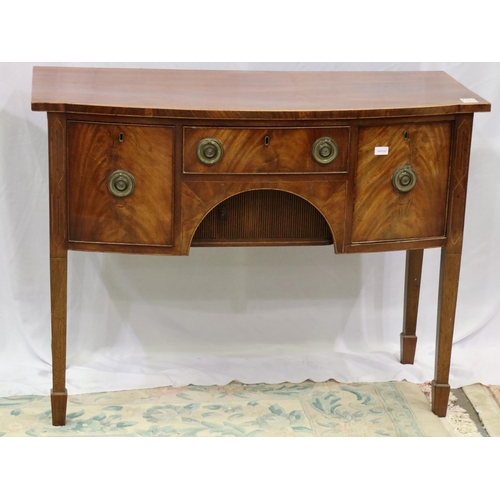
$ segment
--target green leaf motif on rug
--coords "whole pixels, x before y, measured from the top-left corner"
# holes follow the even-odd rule
[[[184,393],[178,393],[176,396],[180,398],[188,400],[192,400],[192,398],[188,395]]]
[[[424,435],[401,386],[396,383],[358,384],[342,384],[329,381],[320,383],[307,382],[302,384],[288,383],[272,385],[261,384],[249,385],[234,383],[221,387],[198,387],[149,389],[145,391],[126,391],[122,393],[83,395],[69,399],[66,426],[52,427],[49,397],[0,398],[0,435],[57,436],[179,436],[367,436],[413,436]]]
[[[37,402],[43,400],[43,396],[38,396],[32,395],[30,396],[18,396],[4,397],[0,397],[0,408],[5,407],[16,406],[20,406],[28,404]]]
[[[76,419],[84,415],[85,411],[83,410],[81,410],[81,411],[73,413],[71,413],[67,415],[67,419]]]
[[[137,422],[130,422],[125,421],[117,423],[117,428],[120,428],[129,427],[133,426],[137,424]]]
[[[273,405],[269,407],[269,409],[273,414],[278,415],[282,415],[283,413],[283,409],[277,405]]]

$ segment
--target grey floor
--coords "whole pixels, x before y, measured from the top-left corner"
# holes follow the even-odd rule
[[[457,398],[457,405],[465,409],[476,426],[480,434],[485,437],[489,437],[489,435],[482,424],[480,419],[476,411],[470,401],[467,397],[462,389],[454,389],[450,392]]]

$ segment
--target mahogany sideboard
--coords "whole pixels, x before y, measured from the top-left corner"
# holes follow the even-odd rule
[[[445,416],[450,389],[449,374],[460,267],[473,114],[490,110],[490,104],[443,72],[262,72],[35,67],[33,73],[32,110],[48,112],[49,183],[50,189],[50,255],[53,383],[51,395],[53,425],[65,425],[67,400],[66,373],[67,250],[145,254],[188,255],[191,246],[332,244],[336,253],[405,250],[407,255],[401,363],[413,363],[416,345],[416,327],[423,249],[441,247],[435,376],[432,387],[432,411],[439,416]]]

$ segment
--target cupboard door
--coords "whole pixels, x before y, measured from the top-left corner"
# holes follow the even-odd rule
[[[451,122],[431,123],[360,128],[359,136],[352,232],[352,243],[415,239],[445,236],[445,229],[451,141]]]
[[[78,242],[171,246],[173,241],[173,127],[73,122],[68,122],[69,241]]]

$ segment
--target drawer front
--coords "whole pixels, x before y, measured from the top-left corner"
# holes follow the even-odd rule
[[[173,198],[173,128],[167,127],[75,122],[68,122],[69,241],[126,244],[172,246]]]
[[[346,172],[348,167],[349,127],[318,128],[222,128],[184,127],[184,159],[183,169],[184,173],[235,174],[264,174],[325,173]],[[220,144],[222,154],[217,154],[211,158],[218,161],[208,164],[200,160],[199,154],[205,140],[214,140]],[[315,144],[321,161],[314,160],[313,148]],[[317,141],[323,138],[331,138],[333,145],[328,141]]]
[[[440,122],[429,124],[418,124],[360,128],[352,230],[352,243],[363,242],[438,237],[445,236],[445,229],[451,141],[451,122]]]

